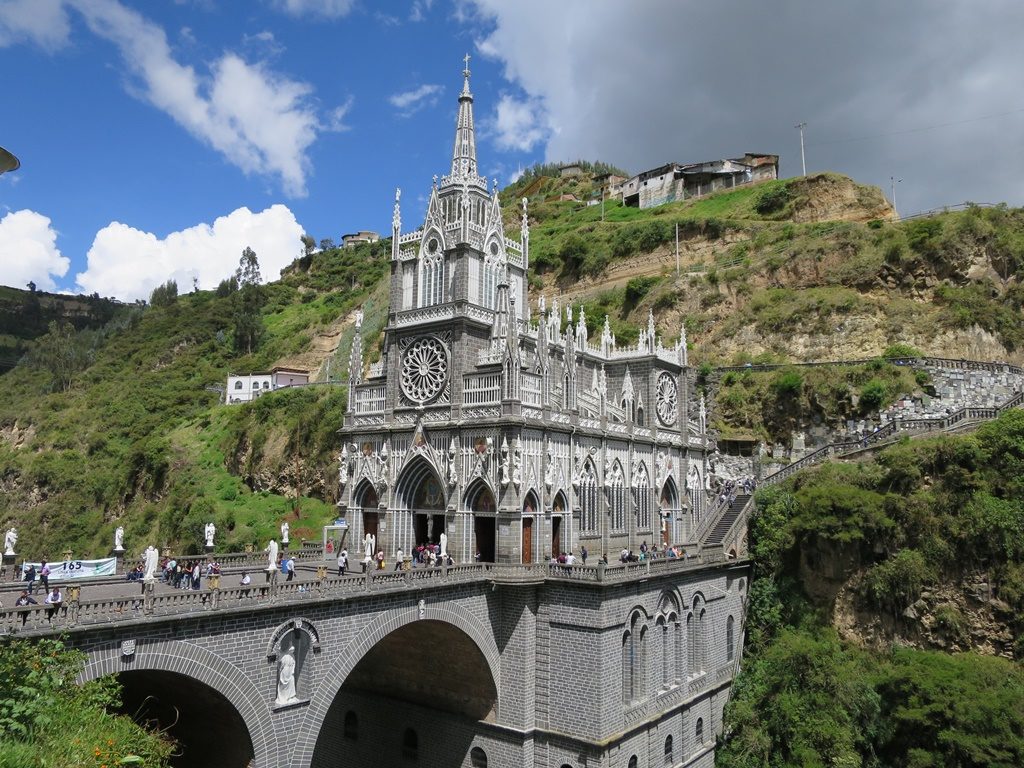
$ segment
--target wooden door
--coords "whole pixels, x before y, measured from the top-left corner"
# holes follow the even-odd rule
[[[524,517],[522,521],[522,564],[528,564],[532,563],[533,522],[533,517]]]

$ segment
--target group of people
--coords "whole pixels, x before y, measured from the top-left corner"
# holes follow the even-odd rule
[[[756,484],[753,478],[749,477],[745,477],[737,480],[728,480],[722,483],[719,489],[718,500],[720,504],[731,503],[734,501],[737,495],[741,491],[746,494],[752,494],[756,488]]]
[[[205,564],[200,560],[179,561],[171,556],[161,563],[162,581],[177,589],[201,590],[201,578],[221,574],[221,565],[214,560]],[[141,580],[143,576],[143,566],[140,564],[127,576],[128,580]]]
[[[52,589],[48,591],[43,603],[47,606],[47,620],[52,621],[53,616],[63,607],[64,597],[62,592],[56,584]],[[38,605],[38,601],[33,596],[26,588],[15,601],[14,606],[25,608],[32,605]],[[25,627],[27,620],[29,611],[26,610],[21,612],[22,626]]]
[[[35,581],[38,579],[42,585],[44,591],[49,592],[49,582],[50,568],[46,560],[43,559],[38,570],[34,563],[28,565],[24,573],[23,579],[28,585],[26,594],[31,595],[34,593]]]

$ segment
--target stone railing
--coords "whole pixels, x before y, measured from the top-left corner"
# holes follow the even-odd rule
[[[909,358],[873,358],[827,361],[798,362],[778,364],[755,364],[715,367],[716,372],[745,371],[775,371],[793,367],[819,367],[861,365],[869,364],[881,359],[894,365],[928,367],[964,370],[982,370],[995,373],[1005,372],[1024,375],[1024,368],[1003,362],[981,361],[935,357],[913,357]]]
[[[540,375],[524,371],[521,374],[521,399],[523,404],[539,407],[543,407],[542,396],[542,378]]]
[[[1006,411],[1024,405],[1024,391],[998,406],[994,407],[966,407],[942,417],[932,418],[898,419],[890,422],[873,433],[859,440],[834,442],[811,453],[762,479],[761,484],[776,484],[788,478],[800,470],[822,462],[833,456],[847,454],[886,441],[902,433],[913,433],[918,434],[939,431],[947,431],[966,424],[994,419]]]
[[[140,583],[138,595],[80,601],[75,594],[55,609],[46,605],[0,608],[0,635],[20,633],[56,633],[75,627],[99,626],[152,617],[186,616],[231,609],[253,610],[262,606],[322,599],[337,599],[422,588],[442,588],[448,584],[482,581],[500,584],[538,583],[547,580],[567,583],[618,584],[704,568],[730,561],[721,549],[709,548],[696,555],[673,559],[663,558],[635,563],[600,565],[565,565],[542,563],[524,565],[480,563],[431,568],[424,567],[398,571],[374,571],[342,577],[328,576],[328,567],[322,567],[313,581],[280,581],[278,572],[254,571],[254,582],[248,586],[212,587],[201,590],[177,590],[160,594]]]

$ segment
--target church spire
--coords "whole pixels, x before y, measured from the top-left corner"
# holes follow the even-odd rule
[[[463,71],[464,81],[463,88],[459,98],[459,105],[452,164],[452,176],[475,176],[477,172],[477,166],[474,129],[472,105],[473,99],[469,86],[470,71],[469,66],[469,53],[464,57],[465,67]]]

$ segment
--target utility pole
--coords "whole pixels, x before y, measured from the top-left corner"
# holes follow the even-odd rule
[[[891,200],[897,222],[899,220],[899,216],[897,208],[896,197],[896,184],[901,183],[903,179],[890,176],[891,192]]]
[[[801,122],[794,126],[799,130],[800,134],[801,159],[802,165],[802,175],[806,177],[806,167],[804,145],[804,129],[808,123],[805,122]]]
[[[605,191],[602,185],[601,194],[601,221],[604,222],[605,220]]]

